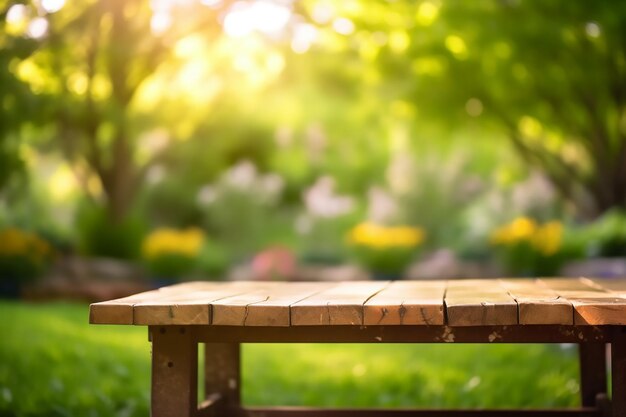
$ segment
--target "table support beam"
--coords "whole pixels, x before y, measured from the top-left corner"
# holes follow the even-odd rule
[[[217,410],[240,406],[240,388],[241,384],[240,371],[240,343],[205,343],[205,367],[204,371],[205,385],[205,393],[207,397],[218,395],[220,399],[215,405]]]
[[[197,381],[198,361],[197,344],[188,328],[181,326],[161,326],[152,328],[152,366],[151,417],[194,417],[197,409]]]
[[[581,402],[584,407],[592,407],[598,405],[596,401],[606,395],[607,391],[607,376],[606,345],[603,343],[581,343],[579,347],[580,383]]]
[[[613,341],[611,345],[611,363],[612,385],[612,417],[626,417],[626,327],[622,327],[620,334]]]
[[[555,417],[559,416],[564,417],[601,416],[601,411],[594,408],[570,409],[552,409],[542,410],[538,409],[514,410],[507,409],[501,410],[447,410],[443,409],[433,410],[421,409],[417,410],[395,409],[332,409],[297,407],[250,407],[233,411],[230,415],[238,417],[494,417],[498,416],[517,417]]]

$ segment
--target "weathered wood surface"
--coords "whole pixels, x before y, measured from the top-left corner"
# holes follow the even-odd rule
[[[557,278],[559,279],[541,279],[542,282],[562,297],[571,302],[574,308],[574,324],[581,325],[613,325],[626,324],[626,300],[596,284],[591,280],[585,278],[575,279]]]
[[[457,281],[449,281],[446,290],[445,300],[448,324],[452,326],[510,325],[518,323],[517,312],[517,302],[497,280],[459,280]]]
[[[225,298],[212,303],[213,319],[213,324],[218,325],[265,326],[287,326],[291,325],[290,312],[290,306],[313,296],[336,285],[327,283],[304,283],[296,282],[289,285],[272,285],[236,296]]]
[[[571,302],[563,298],[540,281],[533,279],[501,279],[500,283],[516,301],[518,305],[518,324],[562,324],[564,325],[573,324],[573,307]]]
[[[150,325],[167,324],[171,325],[192,324],[212,324],[212,306],[224,299],[234,297],[254,291],[260,288],[270,289],[279,283],[257,283],[245,282],[221,283],[190,283],[183,293],[179,292],[169,294],[154,300],[144,300],[134,304],[134,324],[143,325]]]
[[[134,324],[134,305],[144,302],[154,302],[171,296],[180,295],[186,296],[199,287],[206,288],[216,284],[213,283],[182,283],[145,292],[118,299],[104,302],[94,303],[90,305],[90,323],[95,324]]]
[[[401,325],[405,324],[422,325],[439,325],[444,324],[444,297],[447,281],[434,281],[430,282],[414,281],[395,281],[369,299],[364,305],[364,325]]]
[[[360,282],[344,282],[291,305],[291,324],[295,326],[304,325],[362,325],[364,305],[367,301],[391,283],[389,282],[364,281]]]
[[[503,278],[441,281],[369,281],[334,283],[246,282],[201,282],[180,284],[119,299],[90,305],[90,323],[98,324],[248,326],[269,327],[346,325],[363,326],[382,325],[469,326],[522,325],[626,325],[626,278],[607,280],[585,278],[527,279]]]

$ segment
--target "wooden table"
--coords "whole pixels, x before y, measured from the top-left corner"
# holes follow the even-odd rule
[[[503,411],[473,410],[336,410],[293,407],[254,408],[240,406],[240,344],[248,342],[349,343],[575,343],[579,345],[582,407],[578,409],[556,410],[512,410],[504,415],[607,415],[626,417],[626,279],[606,281],[583,278],[579,279],[419,281],[318,283],[241,282],[220,283],[198,282],[180,284],[115,300],[91,304],[89,321],[94,324],[147,325],[152,343],[152,417],[206,416],[224,416],[279,417],[286,416],[440,416],[503,415]],[[204,371],[206,398],[198,407],[197,393],[198,343],[206,343]],[[607,398],[607,343],[611,345],[612,401]]]

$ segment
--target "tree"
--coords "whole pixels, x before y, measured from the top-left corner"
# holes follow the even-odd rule
[[[15,178],[24,173],[24,162],[20,156],[18,134],[23,125],[36,117],[35,107],[37,100],[31,95],[27,84],[18,79],[10,69],[12,60],[16,57],[23,57],[32,52],[34,45],[26,39],[13,37],[8,33],[6,16],[10,5],[3,1],[0,5],[0,86],[2,86],[0,120],[0,192]]]
[[[104,202],[109,220],[121,223],[132,205],[148,169],[166,150],[146,161],[137,161],[137,138],[140,128],[137,113],[134,109],[137,92],[171,55],[172,46],[183,37],[203,27],[208,37],[215,32],[216,11],[204,7],[191,10],[171,8],[163,19],[171,19],[171,26],[165,31],[154,33],[154,14],[147,1],[99,0],[69,5],[59,12],[45,15],[48,25],[47,34],[38,37],[38,48],[26,59],[20,63],[36,80],[29,80],[34,93],[41,95],[47,104],[39,109],[45,112],[44,120],[55,127],[50,139],[57,146],[76,173],[86,192],[90,190],[88,184],[92,178],[97,178],[105,198]],[[175,13],[188,15],[177,24]],[[168,25],[162,23],[157,29],[162,30]]]
[[[626,9],[611,2],[504,2],[492,1],[473,7],[443,7],[441,18],[448,20],[448,34],[444,40],[449,75],[444,82],[431,84],[438,92],[419,86],[414,89],[413,98],[425,90],[457,99],[455,109],[466,108],[467,112],[476,115],[482,102],[487,117],[491,117],[505,130],[512,145],[526,162],[543,170],[560,194],[575,205],[580,214],[592,218],[613,207],[626,207],[626,128],[624,124],[626,97]]]
[[[419,113],[418,121],[435,120],[451,129],[458,129],[470,123],[486,131],[504,133],[517,153],[526,163],[543,171],[564,199],[572,203],[580,215],[592,218],[613,207],[626,207],[626,5],[604,0],[594,2],[491,0],[468,2],[397,2],[384,6],[375,1],[363,0],[359,8],[347,7],[344,15],[354,20],[358,30],[345,42],[350,45],[346,54],[358,53],[362,61],[374,62],[380,73],[378,85],[391,100],[408,100]],[[367,82],[368,73],[364,69],[363,80]]]

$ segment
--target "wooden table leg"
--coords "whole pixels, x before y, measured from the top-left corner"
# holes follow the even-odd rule
[[[626,327],[621,328],[621,333],[611,344],[611,362],[612,384],[612,412],[613,417],[626,417]]]
[[[585,407],[592,407],[597,406],[598,395],[606,395],[607,391],[607,376],[606,345],[603,343],[583,343],[578,345],[579,349],[580,379],[580,388],[582,405]]]
[[[196,415],[197,405],[197,344],[188,328],[180,326],[162,326],[152,328],[152,372],[151,417],[191,417]]]
[[[214,398],[218,401],[211,407],[215,409],[215,415],[225,415],[229,413],[228,410],[233,411],[240,407],[240,343],[207,343],[205,346],[205,390],[208,401]]]

